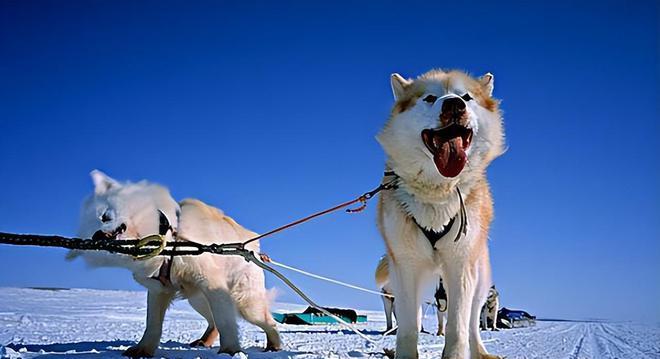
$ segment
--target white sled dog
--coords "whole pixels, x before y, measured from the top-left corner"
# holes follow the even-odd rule
[[[482,308],[481,319],[481,325],[484,330],[490,330],[497,331],[497,317],[499,309],[499,293],[494,284],[489,290],[486,302]],[[488,326],[489,320],[492,324],[490,327]]]
[[[391,81],[395,102],[389,119],[377,138],[386,153],[386,171],[383,183],[395,182],[395,189],[381,192],[379,200],[378,225],[386,246],[390,272],[390,283],[396,299],[397,325],[396,358],[417,358],[418,326],[417,312],[420,304],[423,286],[438,275],[443,278],[448,297],[446,337],[442,358],[498,358],[488,354],[481,340],[479,328],[480,312],[491,284],[491,274],[487,244],[489,227],[493,214],[492,200],[485,172],[489,163],[503,152],[503,127],[497,101],[491,97],[494,83],[493,75],[487,74],[477,80],[459,71],[433,70],[413,80],[405,79],[398,74],[392,74]]]
[[[208,327],[202,338],[190,344],[210,347],[220,337],[220,352],[233,354],[240,351],[236,314],[264,330],[267,337],[267,350],[279,350],[281,345],[279,334],[269,309],[270,299],[265,288],[263,270],[237,256],[220,256],[207,253],[197,256],[181,256],[172,258],[161,256],[139,261],[125,255],[114,255],[98,252],[73,251],[68,258],[81,255],[90,266],[116,266],[130,269],[136,281],[148,289],[148,304],[146,329],[142,338],[137,345],[126,350],[123,355],[133,357],[152,357],[159,344],[165,311],[176,296],[185,297],[194,309],[208,321]],[[239,242],[256,236],[219,210],[194,199],[186,199],[178,204],[164,187],[143,181],[138,183],[120,183],[98,171],[93,171],[91,175],[95,186],[94,193],[83,203],[79,233],[81,238],[102,236],[116,240],[138,238],[152,234],[167,231],[167,240],[173,240],[172,233],[177,232],[176,240],[186,240],[203,244]],[[172,228],[163,230],[163,222],[160,212],[170,220]],[[258,253],[260,244],[253,242],[247,248]]]

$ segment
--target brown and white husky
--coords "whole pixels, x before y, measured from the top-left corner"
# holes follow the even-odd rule
[[[497,358],[488,354],[481,340],[479,329],[480,312],[491,284],[491,273],[488,248],[488,233],[493,214],[493,206],[486,174],[486,167],[503,152],[503,124],[497,101],[492,96],[494,78],[491,73],[474,79],[463,72],[433,70],[413,80],[405,79],[398,74],[392,74],[391,81],[395,102],[389,119],[377,138],[386,153],[386,171],[385,182],[395,181],[396,189],[382,192],[379,200],[378,225],[386,246],[389,265],[389,282],[396,300],[397,324],[396,358],[417,358],[419,318],[418,314],[423,286],[438,275],[443,278],[448,297],[446,337],[442,358]]]
[[[484,330],[490,330],[497,331],[497,319],[499,308],[499,293],[494,284],[489,290],[488,294],[487,299],[482,309],[481,320],[481,325]],[[491,324],[490,328],[488,325],[489,321]]]

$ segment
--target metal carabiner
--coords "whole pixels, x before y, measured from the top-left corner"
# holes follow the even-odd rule
[[[159,243],[157,248],[150,252],[146,254],[142,255],[135,255],[132,257],[136,260],[144,260],[155,257],[161,253],[165,248],[167,244],[166,236],[159,234],[154,234],[141,238],[135,246],[137,250],[146,246],[150,243],[154,241],[158,241]]]

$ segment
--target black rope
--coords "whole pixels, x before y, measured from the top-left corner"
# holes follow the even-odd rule
[[[163,250],[160,250],[164,242],[156,240],[141,244],[141,239],[125,239],[119,240],[103,235],[95,236],[91,239],[73,238],[51,235],[17,234],[4,232],[0,232],[0,244],[37,246],[48,247],[56,247],[75,250],[101,250],[113,253],[130,255],[139,259],[139,257],[146,258],[156,255],[171,256],[169,257],[179,256],[200,255],[204,253],[221,254],[232,254],[245,256],[245,246],[252,242],[326,214],[359,202],[361,207],[345,210],[350,213],[358,212],[364,209],[367,201],[383,190],[388,190],[396,188],[397,178],[388,182],[383,183],[373,190],[365,193],[357,198],[311,215],[252,238],[243,242],[205,245],[184,240],[167,242]],[[159,233],[161,237],[171,230],[176,239],[176,233],[169,223],[164,213],[160,211],[160,222]],[[392,176],[394,172],[385,172],[384,176]]]
[[[137,248],[138,239],[117,240],[115,239],[92,239],[70,238],[60,236],[52,235],[16,234],[12,233],[0,232],[0,244],[4,244],[28,246],[54,247],[79,250],[103,250],[111,253],[131,255],[132,256],[140,256],[149,254],[160,245],[160,241],[151,241]],[[158,255],[171,256],[200,255],[204,253],[225,254],[234,254],[243,248],[243,244],[237,243],[204,245],[199,243],[184,241],[176,241],[174,242],[168,242],[164,250]]]

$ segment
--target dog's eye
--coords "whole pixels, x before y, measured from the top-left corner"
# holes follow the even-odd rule
[[[112,218],[108,211],[105,211],[100,217],[101,222],[106,223],[112,221]]]
[[[466,102],[468,102],[473,99],[470,95],[469,93],[465,93],[461,98]]]
[[[435,103],[437,101],[438,97],[433,95],[428,95],[422,100],[424,101],[431,104]]]

